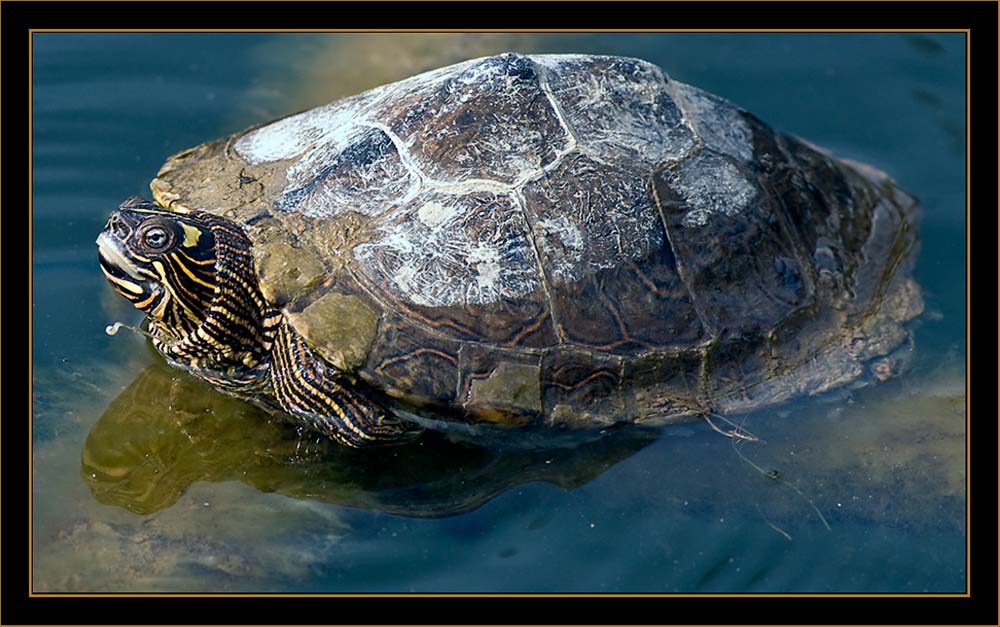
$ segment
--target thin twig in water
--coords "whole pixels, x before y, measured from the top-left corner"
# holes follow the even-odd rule
[[[736,445],[736,441],[732,441],[732,446],[735,453],[745,462],[762,474],[786,486],[792,490],[810,505],[828,531],[832,531],[831,527],[821,512],[811,499],[810,499],[800,490],[797,487],[781,478],[774,473],[765,470],[745,456]]]
[[[702,417],[713,430],[727,437],[747,441],[759,441],[759,438],[751,433],[747,432],[741,427],[736,425],[723,416],[710,412],[702,412]],[[710,414],[726,422],[734,427],[731,431],[726,431],[715,425],[709,417]]]
[[[792,541],[793,537],[788,533],[770,521],[760,508],[759,503],[755,506],[757,510],[766,524],[786,538],[788,541]]]

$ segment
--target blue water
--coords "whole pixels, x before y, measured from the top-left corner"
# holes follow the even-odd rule
[[[33,395],[33,591],[311,591],[858,592],[961,591],[965,589],[965,40],[961,34],[568,34],[459,36],[298,34],[52,34],[33,35],[32,359]],[[656,441],[632,440],[569,453],[480,452],[429,443],[389,461],[352,457],[294,432],[164,367],[140,339],[123,333],[111,339],[102,330],[111,320],[137,321],[134,313],[107,287],[96,263],[94,240],[112,207],[129,195],[148,195],[147,184],[168,154],[224,134],[421,70],[508,49],[529,52],[588,52],[639,56],[660,65],[673,77],[731,99],[772,125],[887,172],[920,199],[925,212],[916,278],[924,289],[928,309],[915,328],[915,363],[906,375],[876,387],[804,401],[739,419],[767,442],[738,447],[698,422],[667,430]]]

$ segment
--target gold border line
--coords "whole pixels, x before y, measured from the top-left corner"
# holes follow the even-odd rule
[[[966,401],[966,422],[965,426],[966,448],[966,554],[966,593],[971,594],[971,485],[971,428],[970,411],[971,407],[969,379],[968,374],[971,368],[971,321],[970,317],[971,269],[971,109],[971,31],[966,34],[966,161],[965,165],[966,175],[966,379],[965,383]]]
[[[971,499],[970,393],[968,381],[971,359],[969,294],[971,285],[970,273],[971,253],[970,203],[971,187],[970,169],[971,155],[971,29],[591,29],[585,30],[563,29],[442,29],[436,30],[408,29],[45,29],[29,29],[28,81],[29,117],[28,127],[29,147],[29,216],[33,215],[32,88],[33,34],[39,33],[427,33],[702,33],[964,33],[966,37],[966,344],[966,544],[966,587],[964,593],[475,593],[168,593],[35,593],[32,588],[32,565],[33,528],[32,524],[33,452],[32,400],[31,393],[33,388],[32,355],[29,349],[29,416],[28,563],[29,569],[28,598],[111,598],[134,597],[200,598],[207,597],[230,598],[302,598],[328,597],[363,598],[423,598],[428,597],[451,598],[473,597],[482,598],[564,598],[571,597],[642,598],[680,598],[693,597],[726,598],[763,597],[788,598],[952,598],[971,597]],[[31,295],[33,252],[32,224],[29,220],[29,294],[29,346],[32,341]],[[898,0],[908,2],[926,0]],[[841,0],[859,2],[866,0]]]
[[[32,74],[33,66],[33,32],[29,29],[28,38],[28,106],[29,110],[28,127],[28,194],[29,216],[28,222],[29,238],[29,261],[28,302],[29,349],[28,353],[29,363],[29,406],[28,429],[29,441],[28,510],[29,520],[28,532],[29,540],[27,544],[29,577],[29,597],[32,596],[33,588],[33,478],[33,335],[33,300],[31,291],[33,284],[33,150],[33,98],[32,94],[33,82]]]
[[[158,29],[154,28],[134,29],[39,29],[29,29],[29,33],[419,33],[426,34],[449,33],[963,33],[970,34],[970,29],[803,29],[614,29],[610,28],[581,30],[569,29],[520,29],[516,30],[498,29],[386,29],[382,28],[360,29],[176,29]],[[860,3],[868,0],[852,0]],[[910,2],[914,0],[898,0]]]
[[[476,592],[456,593],[363,593],[354,592],[334,593],[159,593],[142,592],[91,593],[32,593],[31,597],[60,598],[85,597],[90,598],[117,598],[126,597],[149,598],[204,598],[208,597],[233,598],[322,598],[326,597],[367,598],[422,598],[426,597],[459,598],[571,598],[575,597],[596,598],[681,598],[689,597],[728,598],[763,597],[786,598],[956,598],[969,595],[961,593],[523,593],[480,593]]]

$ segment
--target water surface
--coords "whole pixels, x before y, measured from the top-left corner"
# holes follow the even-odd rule
[[[34,34],[32,262],[33,591],[565,591],[569,592],[962,591],[965,587],[965,44],[962,34],[601,34],[376,35],[354,34],[51,34]],[[740,445],[695,422],[665,430],[658,439],[636,432],[576,449],[541,451],[475,449],[430,436],[383,459],[316,441],[167,367],[133,334],[106,337],[102,329],[113,320],[137,321],[137,315],[104,284],[93,243],[111,208],[128,195],[142,195],[165,156],[219,135],[446,63],[511,49],[523,52],[588,52],[638,56],[659,64],[672,76],[733,100],[774,126],[886,171],[923,202],[922,248],[915,275],[925,290],[927,311],[915,325],[913,363],[906,375],[878,386],[811,399],[737,418],[765,441]]]

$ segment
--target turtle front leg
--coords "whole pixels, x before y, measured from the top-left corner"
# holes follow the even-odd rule
[[[395,443],[421,429],[414,424],[397,418],[372,399],[354,389],[339,376],[337,370],[318,357],[292,329],[283,321],[280,326],[271,351],[270,377],[275,397],[282,408],[307,427],[350,447],[363,447],[368,445]]]

